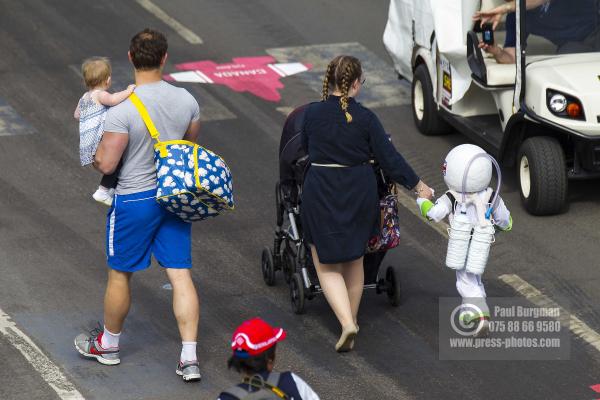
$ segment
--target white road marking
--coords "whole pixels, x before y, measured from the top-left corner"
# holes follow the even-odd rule
[[[209,83],[202,76],[195,71],[187,71],[183,72],[180,72],[171,74],[171,77],[177,81],[187,82],[194,83]]]
[[[85,400],[84,398],[75,387],[65,376],[61,371],[42,351],[26,334],[21,331],[11,319],[10,316],[0,309],[0,331],[15,348],[19,350],[24,357],[41,376],[44,381],[55,391],[60,399],[65,400]]]
[[[279,75],[279,76],[284,77],[286,76],[284,72],[278,69],[276,65],[274,64],[268,64],[267,66],[270,68]]]
[[[80,78],[83,80],[83,76],[80,67],[79,67],[75,65],[69,65],[68,67]]]
[[[575,315],[571,314],[536,288],[515,274],[505,274],[498,277],[500,280],[513,288],[517,292],[523,296],[535,305],[539,307],[552,308],[560,308],[561,316],[566,317],[569,322],[569,330],[575,335],[600,352],[600,335]]]
[[[149,0],[136,0],[137,3],[173,29],[175,31],[185,40],[191,44],[202,44],[203,40],[197,35],[189,29],[173,18],[167,14],[159,7]]]
[[[34,130],[10,105],[0,98],[0,136],[9,136],[33,134]]]
[[[206,82],[212,84],[214,83],[212,79],[210,78],[205,74],[201,71],[195,71],[199,76],[203,78]]]
[[[297,62],[292,62],[290,63],[284,63],[268,64],[268,66],[281,76],[284,77],[293,75],[308,71],[309,70],[308,66],[304,65],[303,63]]]
[[[293,107],[283,106],[281,107],[276,107],[276,110],[281,113],[285,115],[287,117],[294,109]]]

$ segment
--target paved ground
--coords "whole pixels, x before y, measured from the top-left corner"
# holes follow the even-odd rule
[[[212,398],[236,378],[226,370],[229,334],[242,319],[260,315],[287,328],[290,335],[279,351],[278,367],[295,369],[325,398],[380,399],[592,399],[600,370],[599,351],[572,336],[570,361],[439,361],[438,356],[438,297],[455,295],[453,274],[442,267],[446,240],[406,209],[402,209],[403,244],[388,255],[384,263],[401,266],[405,303],[398,309],[391,308],[384,297],[366,293],[360,317],[361,329],[355,353],[339,356],[332,350],[339,330],[323,298],[311,301],[305,316],[291,314],[286,285],[266,288],[259,273],[260,249],[272,240],[278,138],[287,108],[317,99],[319,83],[310,74],[284,78],[281,103],[271,103],[218,86],[184,85],[200,100],[205,114],[200,142],[223,156],[234,172],[237,206],[236,213],[194,225],[194,277],[202,298],[202,311],[199,350],[204,378],[201,384],[184,385],[174,373],[179,347],[165,274],[156,267],[133,278],[134,303],[122,338],[122,365],[108,368],[80,358],[71,346],[75,334],[93,327],[100,318],[105,277],[104,230],[105,211],[89,197],[100,179],[96,172],[78,167],[77,128],[71,114],[83,89],[76,70],[84,57],[103,54],[114,60],[116,86],[128,83],[126,54],[129,38],[145,25],[165,31],[169,39],[169,73],[173,64],[195,60],[230,61],[232,57],[268,55],[283,58],[306,54],[310,63],[323,64],[332,53],[349,45],[369,61],[366,96],[399,147],[418,172],[442,192],[439,164],[449,149],[465,139],[458,134],[428,139],[415,132],[404,87],[395,81],[386,86],[392,66],[380,41],[387,16],[387,1],[348,0],[340,2],[274,0],[188,1],[154,1],[169,15],[203,39],[204,44],[191,44],[135,1],[42,1],[0,1],[0,210],[0,308],[42,350],[86,399],[123,399]],[[514,215],[514,232],[499,238],[486,277],[490,296],[512,296],[517,293],[498,278],[504,274],[515,274],[559,302],[594,330],[600,330],[598,258],[600,195],[597,182],[571,184],[569,213],[549,218],[531,218],[520,207],[515,183],[507,169],[503,194]],[[0,399],[56,399],[57,395],[6,336],[0,334]],[[324,44],[331,46],[299,50],[293,48]],[[382,81],[388,92],[375,90]]]

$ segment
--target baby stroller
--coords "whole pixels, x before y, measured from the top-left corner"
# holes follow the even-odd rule
[[[294,314],[304,314],[306,299],[311,300],[318,294],[322,292],[308,247],[303,238],[300,216],[302,185],[308,162],[301,144],[301,136],[305,106],[301,106],[292,112],[286,121],[282,135],[279,152],[280,178],[276,185],[276,224],[273,248],[266,246],[262,252],[261,268],[264,281],[269,286],[275,285],[277,271],[282,271],[284,279],[290,288],[290,298]],[[374,289],[378,294],[386,293],[391,305],[397,307],[401,301],[401,289],[398,270],[393,266],[388,266],[385,270],[385,277],[378,277],[379,268],[385,256],[386,252],[379,252],[364,255],[365,281],[364,289]],[[381,169],[374,165],[381,195],[388,192],[386,178]]]

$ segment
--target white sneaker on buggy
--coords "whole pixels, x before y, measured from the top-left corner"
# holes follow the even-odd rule
[[[101,203],[110,207],[112,204],[115,191],[115,189],[110,189],[100,186],[93,194],[92,196],[96,201]]]

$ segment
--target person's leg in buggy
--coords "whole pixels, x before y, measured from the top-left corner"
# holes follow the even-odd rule
[[[314,245],[311,245],[311,251],[314,265],[319,279],[320,285],[329,304],[341,325],[342,329],[342,333],[335,347],[337,352],[343,352],[352,350],[354,343],[354,338],[359,330],[355,323],[362,294],[364,279],[364,272],[362,262],[362,258],[345,263],[329,264],[324,264],[320,262]]]
[[[93,198],[97,201],[106,205],[111,206],[113,199],[115,190],[117,186],[119,173],[122,166],[122,159],[118,165],[116,169],[112,174],[108,175],[103,175],[98,188],[94,194],[93,193]]]

